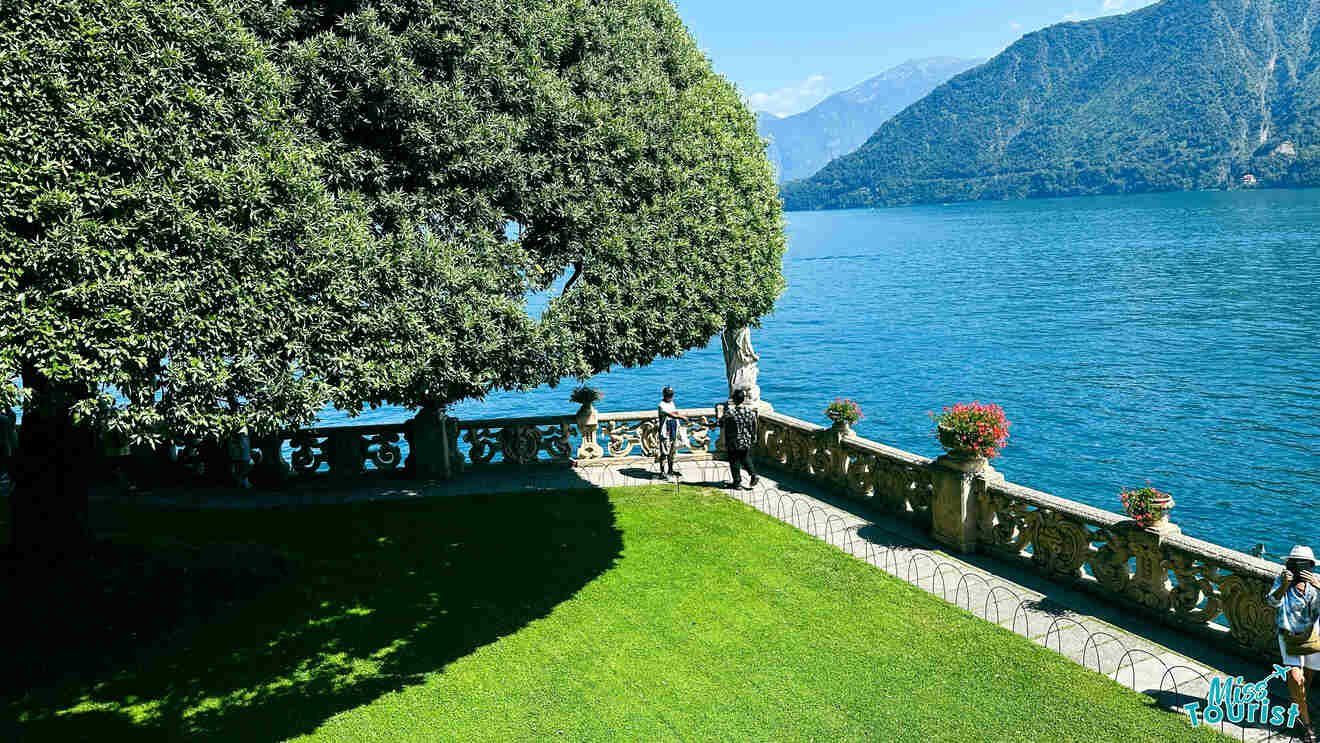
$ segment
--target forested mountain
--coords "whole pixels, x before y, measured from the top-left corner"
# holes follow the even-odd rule
[[[826,99],[806,112],[783,118],[764,113],[757,114],[758,133],[769,140],[769,155],[780,182],[810,176],[832,160],[855,150],[884,122],[953,76],[985,61],[945,57],[909,61]]]
[[[808,180],[785,184],[783,194],[788,209],[844,208],[930,202],[1233,187],[1249,173],[1262,185],[1320,185],[1320,0],[1167,0],[1125,15],[1053,26],[1026,36],[982,66],[958,76],[881,126],[857,152],[834,161]]]

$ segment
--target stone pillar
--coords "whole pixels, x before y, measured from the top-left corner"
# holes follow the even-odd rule
[[[976,550],[978,539],[978,505],[973,495],[973,480],[978,477],[991,481],[1003,481],[1003,476],[991,467],[986,458],[955,451],[939,457],[931,466],[933,490],[932,519],[932,535],[937,541],[956,552],[971,552]]]
[[[848,423],[840,421],[835,423],[826,432],[827,439],[830,443],[830,479],[838,485],[846,488],[848,481],[847,473],[848,467],[848,457],[842,444],[845,438],[855,436],[854,432]]]
[[[277,486],[283,483],[292,476],[291,469],[282,456],[283,437],[278,435],[257,436],[252,443],[252,448],[261,453],[251,475],[260,484],[268,486]]]
[[[366,446],[360,434],[351,432],[331,430],[324,445],[324,449],[328,455],[331,475],[335,477],[354,477],[363,473],[366,454]]]
[[[598,418],[598,412],[590,402],[581,406],[577,414],[576,419],[581,442],[576,454],[577,459],[581,461],[597,460],[603,457],[604,451],[598,442],[597,433],[599,427]]]
[[[449,422],[444,412],[435,408],[423,407],[410,422],[409,445],[410,449],[409,462],[414,478],[421,480],[449,479],[453,471],[448,435]]]

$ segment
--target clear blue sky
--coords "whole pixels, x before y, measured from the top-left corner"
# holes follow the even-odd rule
[[[719,73],[734,83],[755,109],[782,115],[800,112],[829,96],[910,59],[937,56],[990,58],[1027,33],[1061,22],[1118,14],[1149,5],[1154,0],[927,0],[921,3],[886,0],[672,0],[686,24]]]

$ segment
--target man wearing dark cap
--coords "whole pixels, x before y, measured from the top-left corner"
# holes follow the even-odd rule
[[[659,457],[662,477],[678,476],[673,466],[676,451],[686,437],[686,429],[679,425],[679,421],[686,423],[689,419],[679,413],[674,402],[675,393],[672,387],[666,386],[662,391],[662,399],[658,407],[659,439]],[[666,472],[666,459],[668,464],[668,469]]]

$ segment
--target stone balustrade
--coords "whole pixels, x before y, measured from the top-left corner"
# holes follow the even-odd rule
[[[1044,574],[1158,618],[1164,622],[1237,648],[1242,653],[1277,661],[1278,649],[1274,627],[1274,610],[1262,600],[1282,566],[1178,533],[1161,533],[1140,527],[1124,516],[1006,482],[977,478],[972,485],[979,518],[978,541],[983,551],[1032,568]]]
[[[757,444],[754,453],[758,462],[766,462],[785,471],[819,481],[826,481],[845,490],[849,495],[878,509],[927,525],[931,522],[933,494],[930,459],[858,437],[843,427],[827,428],[774,412],[765,412],[760,415]]]
[[[1273,611],[1262,599],[1281,566],[1172,531],[1143,530],[1127,517],[1008,482],[985,464],[940,457],[934,460],[858,437],[844,425],[827,428],[772,411],[767,405],[761,416],[754,452],[757,462],[835,489],[873,508],[916,523],[953,551],[976,551],[1039,572],[1192,633],[1208,637],[1249,657],[1276,659]],[[652,410],[590,415],[466,420],[423,414],[407,423],[305,429],[253,442],[254,460],[292,477],[351,476],[370,470],[401,471],[422,479],[442,478],[470,470],[541,465],[590,466],[652,460],[658,453],[658,423]],[[680,458],[710,459],[715,456],[715,409],[683,409],[690,444]]]
[[[590,466],[653,459],[658,453],[658,423],[654,411],[599,413],[592,424],[573,415],[470,420],[422,414],[408,423],[377,424],[299,429],[252,441],[254,466],[286,478],[358,476],[372,470],[408,472],[424,479],[441,478],[469,470],[497,467],[551,464]],[[690,420],[683,424],[690,444],[679,453],[681,459],[712,458],[714,408],[680,410]],[[583,447],[583,430],[589,442],[601,441],[594,447]]]
[[[1262,600],[1282,566],[1173,531],[1161,532],[1141,528],[1127,517],[1008,482],[984,462],[972,467],[946,457],[933,460],[863,439],[840,427],[826,428],[776,413],[763,414],[757,449],[759,461],[820,483],[831,484],[854,499],[929,527],[933,536],[956,552],[978,551],[1030,569],[1218,643],[1248,657],[1277,661],[1278,648],[1274,630],[1274,610]]]
[[[410,430],[409,424],[372,424],[366,425],[302,429],[273,436],[255,438],[252,442],[254,467],[277,471],[281,476],[307,477],[326,472],[339,476],[359,475],[369,469],[384,471],[400,470],[404,461],[405,440]]]

